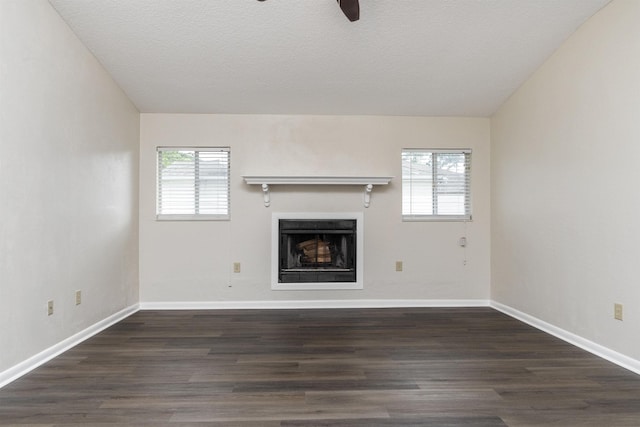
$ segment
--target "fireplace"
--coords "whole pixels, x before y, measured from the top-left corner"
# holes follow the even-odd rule
[[[272,232],[272,289],[280,290],[287,289],[293,290],[330,289],[362,289],[362,215],[358,213],[347,214],[343,213],[290,214],[274,213]]]
[[[279,246],[278,275],[279,283],[336,282],[356,282],[356,219],[279,219]]]

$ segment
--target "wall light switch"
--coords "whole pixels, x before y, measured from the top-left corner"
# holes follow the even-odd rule
[[[49,300],[47,304],[47,310],[48,316],[49,316],[53,315],[54,311],[54,302],[53,300]]]
[[[614,319],[622,321],[623,319],[623,308],[622,304],[616,304],[618,303],[614,304]]]
[[[233,269],[234,273],[240,273],[241,271],[241,263],[239,262],[234,262],[233,265]]]
[[[403,262],[401,261],[396,261],[396,271],[399,272],[403,271]]]
[[[82,301],[82,299],[81,290],[77,290],[75,293],[75,303],[76,305],[80,305]]]

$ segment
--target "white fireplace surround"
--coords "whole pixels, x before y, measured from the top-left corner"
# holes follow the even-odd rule
[[[364,215],[360,212],[333,212],[329,213],[325,212],[321,213],[306,212],[302,213],[283,213],[274,212],[272,215],[272,234],[271,239],[272,243],[271,262],[271,290],[354,290],[363,289],[363,270],[364,250],[363,221]],[[278,251],[279,219],[317,219],[321,220],[330,219],[356,219],[356,282],[288,283],[279,283],[278,278]]]

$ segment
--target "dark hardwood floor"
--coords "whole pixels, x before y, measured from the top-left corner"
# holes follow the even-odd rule
[[[336,426],[640,426],[640,377],[489,308],[432,308],[424,309],[250,310],[192,311],[140,311],[0,390],[0,425],[63,426]]]

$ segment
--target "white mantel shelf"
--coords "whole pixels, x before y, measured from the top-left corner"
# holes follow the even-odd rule
[[[380,177],[344,176],[243,176],[246,183],[250,185],[261,185],[263,193],[265,207],[270,207],[270,200],[269,185],[364,185],[364,207],[369,207],[371,193],[374,185],[387,185],[393,177]]]

